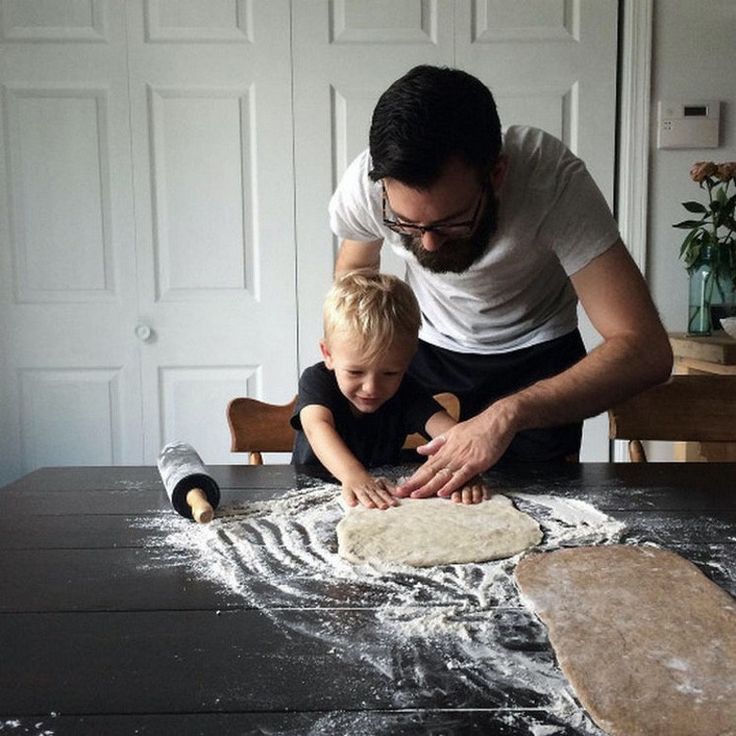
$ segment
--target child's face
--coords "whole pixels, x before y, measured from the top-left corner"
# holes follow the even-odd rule
[[[327,368],[334,371],[339,389],[359,413],[373,413],[397,392],[410,361],[414,353],[414,346],[411,341],[395,341],[389,349],[371,361],[367,361],[364,355],[354,342],[343,337],[333,336],[328,346],[324,340],[320,344]]]

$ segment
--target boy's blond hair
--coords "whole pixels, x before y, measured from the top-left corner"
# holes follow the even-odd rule
[[[325,300],[323,309],[324,337],[329,347],[331,337],[338,335],[355,341],[368,360],[373,359],[391,348],[397,339],[405,340],[410,345],[415,344],[421,322],[421,315],[418,303],[410,287],[399,278],[388,274],[377,273],[368,269],[349,271],[336,279]]]

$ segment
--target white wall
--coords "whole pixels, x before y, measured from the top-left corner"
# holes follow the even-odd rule
[[[671,226],[685,218],[686,212],[680,203],[692,199],[702,200],[703,195],[688,174],[694,161],[707,160],[723,161],[736,159],[736,0],[655,0],[654,21],[651,128],[652,132],[649,204],[650,211],[647,274],[654,299],[668,331],[684,331],[686,327],[687,303],[687,274],[678,256],[684,232]],[[661,98],[708,99],[721,99],[721,121],[720,148],[711,149],[657,150],[656,145],[656,102]]]
[[[684,231],[673,229],[672,224],[686,218],[681,202],[703,196],[696,184],[689,179],[689,171],[693,162],[703,160],[727,161],[736,159],[736,0],[654,0],[651,130],[652,134],[649,187],[649,232],[647,262],[647,276],[655,303],[668,331],[684,331],[686,327],[688,275],[678,257]],[[656,146],[657,101],[663,99],[717,99],[721,101],[720,147],[715,149],[658,150]],[[671,446],[653,442],[650,459],[671,460]]]

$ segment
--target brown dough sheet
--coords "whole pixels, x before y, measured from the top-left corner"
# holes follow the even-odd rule
[[[599,727],[614,736],[724,736],[736,734],[736,601],[685,559],[670,551],[646,547],[616,545],[565,549],[525,557],[516,569],[518,587],[547,627],[559,664],[579,699]]]

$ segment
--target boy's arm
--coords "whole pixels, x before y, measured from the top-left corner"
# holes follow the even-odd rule
[[[336,430],[332,413],[327,407],[317,404],[311,404],[301,409],[299,416],[303,430],[312,449],[326,469],[342,483],[342,496],[348,505],[355,506],[358,502],[365,506],[384,509],[397,503],[390,492],[393,488],[383,479],[373,477],[351,452]]]
[[[432,415],[427,421],[425,427],[426,433],[433,439],[444,433],[446,431],[457,424],[457,421],[450,416],[445,410],[441,410]]]

